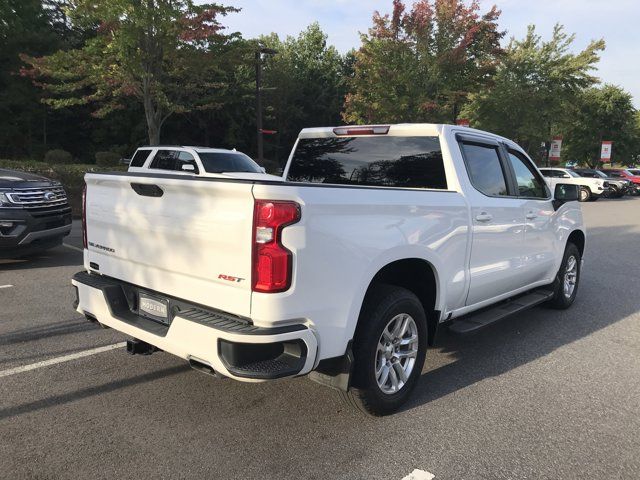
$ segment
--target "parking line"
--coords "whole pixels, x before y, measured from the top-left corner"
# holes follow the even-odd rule
[[[411,473],[402,479],[403,480],[431,480],[435,478],[435,475],[430,473],[429,472],[417,469],[414,469]]]
[[[37,369],[48,366],[66,362],[77,359],[113,350],[118,348],[122,348],[126,346],[126,341],[118,343],[83,351],[68,355],[47,360],[2,371],[0,371],[0,378]]]
[[[76,251],[83,252],[85,251],[81,248],[71,245],[64,243],[63,242],[63,246]]]
[[[15,286],[13,285],[7,284],[9,285],[0,285],[0,289],[2,289],[11,288]]]

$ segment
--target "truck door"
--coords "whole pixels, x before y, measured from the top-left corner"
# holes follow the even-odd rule
[[[505,149],[518,191],[518,195],[523,201],[525,251],[523,259],[524,264],[523,275],[526,279],[526,283],[530,284],[550,278],[554,275],[555,251],[556,240],[553,221],[555,211],[553,207],[551,193],[547,187],[543,178],[526,155],[519,151],[504,145]]]
[[[472,305],[512,291],[524,286],[522,275],[524,249],[524,219],[522,207],[523,202],[516,194],[501,147],[495,140],[473,135],[458,135],[458,140],[467,172],[472,188],[466,189],[471,208],[472,241],[469,270],[470,282],[466,305]]]

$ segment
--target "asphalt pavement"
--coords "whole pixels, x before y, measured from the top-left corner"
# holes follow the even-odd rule
[[[582,204],[588,231],[586,259],[576,304],[566,312],[537,308],[488,328],[470,338],[443,334],[436,348],[429,351],[423,376],[410,404],[398,414],[383,418],[367,418],[343,405],[335,392],[303,378],[259,384],[247,384],[215,379],[190,369],[182,360],[164,353],[131,357],[119,346],[125,338],[120,333],[95,327],[72,309],[71,275],[83,268],[78,225],[64,246],[29,260],[0,261],[0,478],[14,479],[155,478],[232,479],[401,479],[416,469],[435,475],[435,479],[640,479],[640,197]],[[92,349],[116,345],[111,349],[80,356]]]

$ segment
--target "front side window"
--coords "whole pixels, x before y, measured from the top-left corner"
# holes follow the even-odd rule
[[[518,188],[519,195],[524,197],[541,198],[547,198],[548,194],[546,185],[544,181],[538,174],[527,159],[519,152],[509,149],[508,151],[510,163],[514,171]]]
[[[153,159],[149,168],[153,169],[168,170],[176,170],[177,151],[169,150],[158,150],[154,158]]]
[[[469,175],[473,186],[482,193],[489,196],[507,196],[508,192],[504,173],[501,164],[497,146],[483,145],[468,143],[460,143],[461,147]]]
[[[264,173],[259,165],[246,155],[240,152],[212,152],[200,151],[198,154],[206,172],[211,173],[239,172],[254,173]]]
[[[289,181],[317,183],[408,188],[447,189],[447,184],[439,138],[435,136],[404,137],[384,136],[329,137],[325,138],[303,138],[299,140],[291,162],[287,177]]]

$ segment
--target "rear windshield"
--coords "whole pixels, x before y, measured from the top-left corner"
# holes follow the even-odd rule
[[[383,136],[379,137],[344,137],[300,139],[292,159],[288,174],[288,180],[302,182],[333,184],[416,188],[446,189],[447,185],[440,144],[438,137],[408,137]]]
[[[217,152],[197,152],[207,173],[213,173],[238,172],[262,173],[262,170],[258,164],[254,162],[251,158],[244,154],[239,152],[235,153]]]

